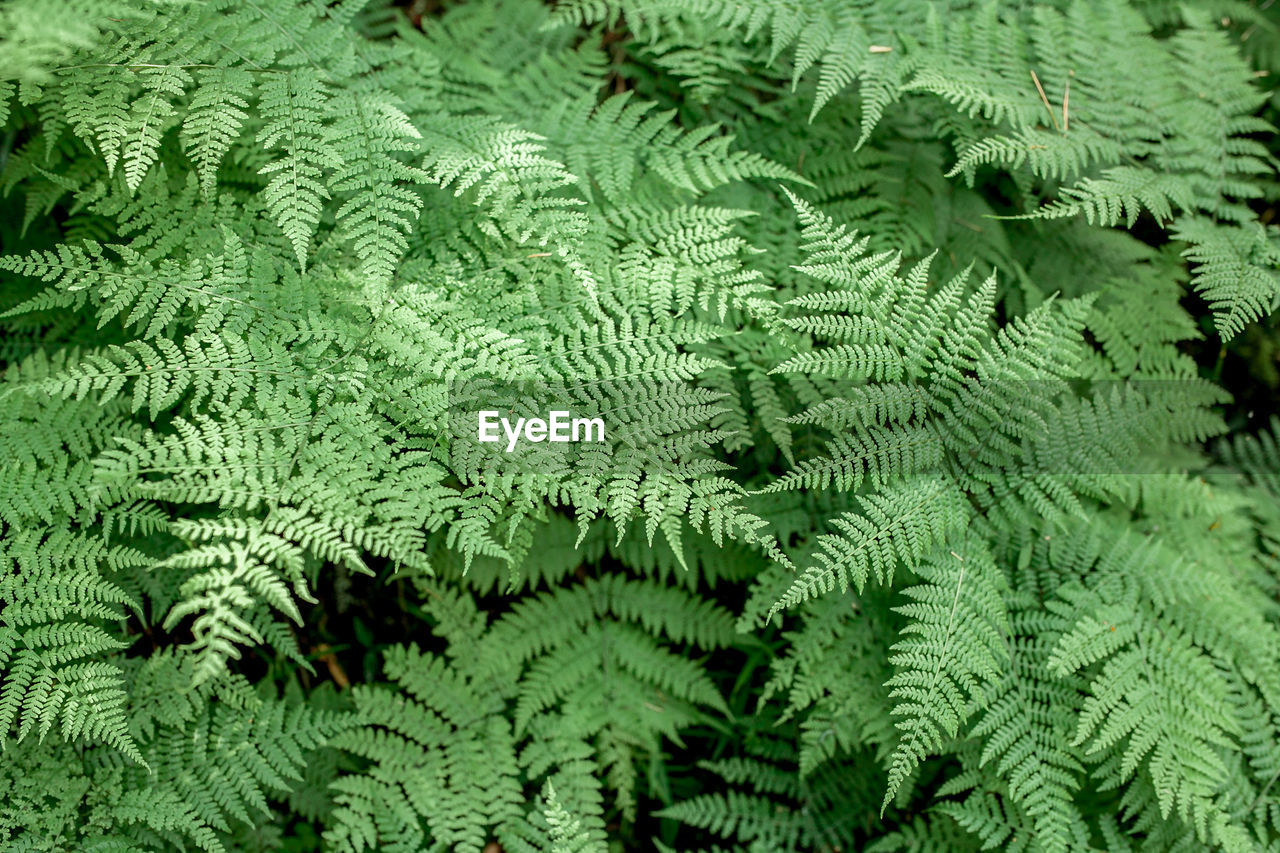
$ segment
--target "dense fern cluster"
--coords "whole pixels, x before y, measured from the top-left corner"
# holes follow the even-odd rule
[[[1280,837],[1280,419],[1237,396],[1276,365],[1239,367],[1267,336],[1280,295],[1276,121],[1280,23],[1268,2],[871,3],[860,0],[495,0],[397,5],[361,0],[5,0],[0,23],[0,850],[666,851],[1279,850]],[[555,408],[601,419],[604,441],[520,446],[477,441],[478,411],[533,418]]]

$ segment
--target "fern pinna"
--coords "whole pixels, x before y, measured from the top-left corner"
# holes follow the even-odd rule
[[[59,0],[7,0],[0,13],[0,843],[4,850],[666,851],[1271,850],[1280,846],[1280,485],[1274,316],[1280,285],[1273,76],[1280,68],[1280,30],[1266,4],[1068,0],[1046,4],[585,0],[394,3],[384,0]],[[598,439],[555,443],[529,428],[497,443],[476,434],[481,412],[523,423],[557,411],[602,424]]]

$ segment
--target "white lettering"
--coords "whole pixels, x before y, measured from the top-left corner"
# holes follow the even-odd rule
[[[581,441],[590,441],[603,442],[605,439],[605,428],[603,419],[599,418],[588,419],[584,418],[575,418],[572,423],[572,441],[576,442]],[[579,426],[583,427],[585,434],[584,438],[579,439],[578,434]],[[598,437],[592,438],[592,427],[598,428]]]
[[[507,440],[506,452],[513,452],[521,438],[536,443],[547,441],[559,443],[586,441],[605,442],[605,426],[602,418],[570,418],[571,413],[564,410],[550,411],[548,421],[541,418],[517,418],[514,424],[508,418],[500,417],[497,410],[478,411],[477,437],[480,442],[491,443],[500,441],[498,430],[499,425]]]
[[[499,424],[490,420],[490,418],[496,418],[499,414],[497,410],[479,411],[478,424],[478,440],[481,442],[498,442],[498,436],[492,432]]]
[[[548,438],[549,442],[557,442],[562,443],[570,441],[568,430],[569,426],[568,418],[570,413],[567,411],[551,411],[549,424],[550,428],[550,432]]]
[[[508,443],[507,452],[512,452],[515,447],[525,420],[524,418],[519,418],[513,430],[508,420],[504,418],[501,423],[508,439]]]

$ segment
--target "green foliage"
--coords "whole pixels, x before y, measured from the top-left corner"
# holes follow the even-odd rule
[[[285,850],[594,853],[623,850],[1275,850],[1280,843],[1280,420],[1253,386],[1270,382],[1266,320],[1280,300],[1275,74],[1280,72],[1280,32],[1262,3],[1067,1],[1045,4],[528,0],[443,3],[283,0],[9,2],[0,8],[0,848],[16,850]],[[605,423],[599,442],[477,441],[478,412],[534,419],[557,409]]]
[[[471,600],[442,592],[430,607],[448,644],[443,656],[425,655],[416,646],[391,648],[384,671],[401,689],[357,688],[353,699],[365,726],[338,739],[334,744],[373,763],[367,772],[335,782],[339,824],[330,837],[335,850],[420,850],[428,838],[455,850],[480,850],[491,837],[508,849],[519,849],[539,834],[539,812],[526,814],[524,788],[541,778],[560,798],[548,804],[552,838],[561,846],[581,834],[591,850],[604,842],[605,783],[623,814],[634,821],[639,759],[660,753],[662,738],[673,738],[704,715],[700,708],[726,710],[718,690],[700,667],[659,640],[693,643],[703,649],[716,649],[734,637],[731,616],[676,589],[614,577],[526,600],[487,626]],[[568,838],[568,807],[580,826]]]

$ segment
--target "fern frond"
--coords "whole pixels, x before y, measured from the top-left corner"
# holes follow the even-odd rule
[[[1002,596],[1003,577],[989,554],[981,548],[962,548],[962,553],[938,556],[915,569],[927,583],[903,590],[911,602],[894,609],[910,619],[890,658],[897,671],[888,683],[891,697],[898,700],[894,710],[902,736],[892,756],[881,813],[895,797],[910,772],[926,757],[958,734],[960,726],[972,715],[974,705],[1001,677],[1008,665],[1008,620]]]
[[[1215,325],[1223,339],[1229,339],[1240,333],[1248,323],[1274,310],[1280,293],[1280,239],[1261,225],[1230,227],[1198,217],[1181,217],[1174,225],[1174,237],[1189,244],[1182,254],[1197,265],[1191,283],[1215,311]]]
[[[324,202],[330,194],[323,177],[326,171],[335,165],[335,158],[323,141],[322,119],[330,95],[323,79],[310,69],[291,69],[281,75],[271,75],[259,84],[260,110],[264,121],[256,140],[266,149],[281,149],[282,155],[261,167],[260,174],[271,176],[263,194],[266,207],[291,244],[302,270],[306,270],[310,242],[320,221]]]

